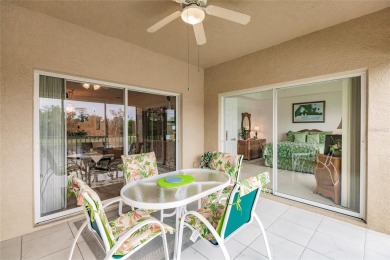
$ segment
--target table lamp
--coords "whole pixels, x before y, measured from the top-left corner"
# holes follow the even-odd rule
[[[255,135],[255,139],[257,139],[257,133],[258,135],[257,131],[260,129],[258,128],[260,127],[256,126],[254,128],[255,132],[256,130]]]

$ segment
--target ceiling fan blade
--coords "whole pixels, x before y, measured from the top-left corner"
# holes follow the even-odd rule
[[[206,38],[204,28],[202,22],[201,22],[194,25],[193,26],[195,36],[197,44],[198,45],[202,45],[206,43]]]
[[[249,22],[251,17],[248,15],[230,10],[216,6],[210,5],[206,7],[206,13],[210,15],[215,16],[238,23],[245,25]]]
[[[161,20],[147,29],[147,32],[152,33],[153,33],[160,29],[177,18],[180,17],[181,13],[181,11],[177,11],[175,12]]]
[[[182,0],[171,0],[178,3],[182,3]]]

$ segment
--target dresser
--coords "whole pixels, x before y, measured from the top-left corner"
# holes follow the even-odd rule
[[[243,155],[245,160],[249,160],[262,157],[263,151],[263,149],[266,143],[266,139],[249,139],[245,140],[238,140],[238,154],[242,154]]]

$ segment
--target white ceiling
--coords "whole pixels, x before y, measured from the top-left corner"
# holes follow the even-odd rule
[[[367,14],[372,13],[390,6],[390,0],[365,0],[361,1],[349,0],[268,0],[247,1],[239,0],[229,0],[225,1],[209,0],[209,4],[219,6],[250,15],[252,20],[245,26],[212,16],[206,16],[204,22],[207,44],[197,47],[192,28],[188,28],[180,17],[152,35],[145,30],[158,21],[181,8],[180,4],[167,0],[148,1],[144,0],[110,1],[96,1],[92,0],[76,1],[33,1],[22,1],[12,0],[11,2],[19,5],[77,25],[95,32],[138,45],[150,50],[187,62],[189,45],[190,60],[192,64],[198,65],[198,50],[200,67],[207,68],[278,44]]]

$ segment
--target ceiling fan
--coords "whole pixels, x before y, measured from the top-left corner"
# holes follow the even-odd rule
[[[183,7],[183,11],[177,11],[166,17],[150,27],[146,30],[150,33],[153,33],[165,26],[177,18],[181,16],[182,20],[186,23],[192,25],[194,30],[196,41],[198,45],[202,45],[206,43],[206,38],[202,22],[204,19],[206,14],[214,16],[238,23],[245,25],[249,22],[251,17],[248,15],[230,10],[216,6],[210,5],[207,6],[207,0],[171,0],[179,3]]]

